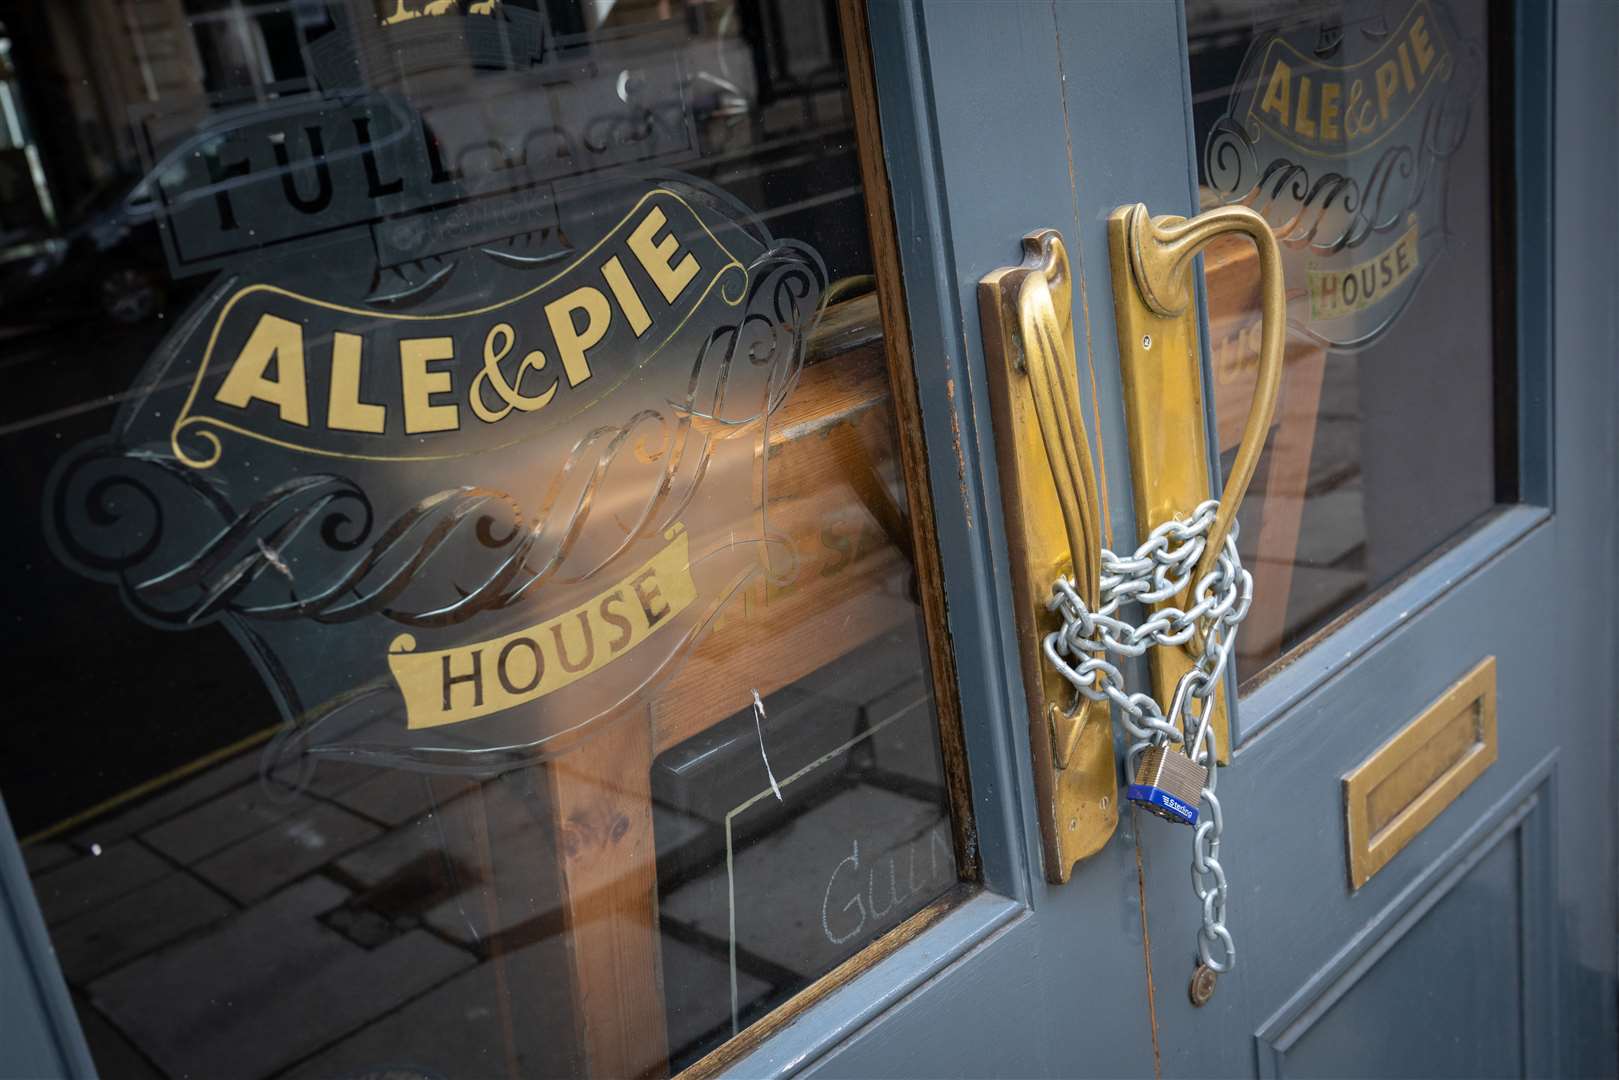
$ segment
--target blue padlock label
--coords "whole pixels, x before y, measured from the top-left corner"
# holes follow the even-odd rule
[[[1130,801],[1157,807],[1164,811],[1170,816],[1189,825],[1196,825],[1198,820],[1198,811],[1196,807],[1190,806],[1159,788],[1146,785],[1131,784],[1127,787],[1126,796]]]

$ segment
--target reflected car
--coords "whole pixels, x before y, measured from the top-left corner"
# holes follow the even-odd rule
[[[52,324],[88,316],[118,325],[135,325],[155,318],[179,292],[167,273],[149,177],[133,178],[126,176],[104,186],[72,212],[61,234],[11,249],[0,260],[0,318],[8,325]]]
[[[220,147],[247,127],[263,127],[269,119],[289,126],[321,113],[330,103],[319,97],[300,96],[276,108],[254,107],[214,115],[171,147],[144,176],[126,174],[109,181],[67,214],[61,233],[0,251],[0,326],[45,326],[88,317],[124,327],[145,323],[196,295],[210,278],[204,273],[177,278],[170,271],[161,230],[164,216],[175,207],[263,185],[281,185],[284,174],[307,167],[303,160],[210,182],[198,179],[199,162],[220,152]],[[396,144],[416,130],[420,122],[412,110],[392,97],[367,94],[363,102],[377,117],[389,117],[382,134],[362,144],[329,151],[322,158],[329,164]]]

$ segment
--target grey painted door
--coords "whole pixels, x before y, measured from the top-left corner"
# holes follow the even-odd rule
[[[937,491],[961,491],[961,513],[939,515],[988,882],[1027,906],[1001,930],[817,1063],[820,1075],[1611,1075],[1615,1067],[1614,934],[1614,318],[1601,290],[1614,280],[1614,208],[1603,192],[1615,165],[1613,56],[1616,12],[1605,5],[1403,4],[1256,5],[1044,3],[874,5],[873,22],[883,113]],[[1103,223],[1115,205],[1138,202],[1168,214],[1244,197],[1265,212],[1288,248],[1290,339],[1283,407],[1244,519],[1243,555],[1258,576],[1260,637],[1239,657],[1234,759],[1221,780],[1231,927],[1241,960],[1202,1009],[1188,999],[1199,905],[1188,886],[1188,832],[1136,812],[1066,886],[1043,882],[1008,596],[1008,573],[974,288],[983,273],[1017,261],[1019,237],[1042,226],[1061,229],[1074,250],[1081,393],[1094,412],[1114,549],[1130,549],[1147,528],[1134,519]],[[1373,841],[1389,839],[1403,810],[1454,776],[1436,740],[1420,761],[1392,740],[1469,672],[1494,657],[1497,757],[1366,881],[1351,878],[1345,778],[1368,760],[1407,765],[1372,808]],[[1247,344],[1229,264],[1210,256],[1203,328],[1212,431],[1226,427]],[[1296,215],[1344,193],[1310,187],[1329,170],[1401,212],[1353,243],[1306,235]],[[1219,147],[1234,118],[1243,149],[1276,187],[1234,177]],[[1402,167],[1392,147],[1409,131],[1424,192],[1375,171]],[[1392,136],[1365,152],[1343,128],[1349,102],[1362,107],[1361,137]],[[1402,236],[1424,272],[1400,278]]]
[[[1199,7],[1140,2],[960,4],[875,0],[869,17],[933,487],[940,495],[939,525],[985,889],[732,1064],[738,1075],[1342,1075],[1611,1074],[1615,1066],[1613,737],[1615,576],[1613,235],[1615,11],[1599,4],[1489,11],[1495,27],[1444,40],[1481,47],[1510,92],[1476,99],[1488,130],[1515,133],[1485,155],[1510,227],[1465,223],[1474,241],[1512,236],[1509,281],[1492,277],[1474,305],[1417,291],[1389,338],[1418,360],[1470,339],[1490,349],[1486,395],[1412,381],[1391,406],[1360,353],[1326,354],[1315,400],[1317,468],[1337,431],[1356,475],[1302,481],[1299,520],[1339,523],[1358,489],[1363,552],[1341,551],[1345,528],[1297,531],[1327,545],[1314,559],[1287,548],[1294,578],[1275,638],[1286,662],[1239,658],[1234,761],[1222,778],[1231,928],[1241,959],[1201,1010],[1186,999],[1197,909],[1187,884],[1187,832],[1129,813],[1110,843],[1061,887],[1045,882],[1009,594],[1009,575],[974,289],[982,274],[1017,260],[1019,237],[1039,227],[1059,227],[1075,253],[1081,390],[1104,466],[1112,547],[1127,550],[1138,539],[1106,261],[1105,216],[1122,203],[1186,213],[1209,185],[1198,164],[1231,93],[1202,93],[1193,68],[1213,41],[1244,55],[1274,27],[1260,11],[1200,38]],[[1486,657],[1495,657],[1499,754],[1418,836],[1358,889],[1351,886],[1342,780]],[[4,1043],[21,1070],[52,1070],[84,1057],[64,1005],[55,1037],[43,1001],[62,997],[21,873],[6,873],[15,934],[34,959],[7,969]],[[1410,481],[1420,471],[1394,453],[1403,431],[1476,440],[1486,427],[1494,466]],[[1218,407],[1223,308],[1211,282],[1204,338]],[[1337,8],[1308,22],[1327,64],[1335,37],[1360,28]],[[1415,542],[1467,508],[1447,482],[1488,504],[1432,542]],[[1246,535],[1264,534],[1264,505],[1283,502],[1280,484],[1256,496]],[[1466,253],[1451,249],[1422,287],[1436,292]],[[1288,83],[1288,117],[1296,131],[1301,84]],[[1397,29],[1414,5],[1389,5],[1386,21]],[[1346,435],[1330,422],[1349,416],[1371,428]],[[1482,319],[1480,302],[1512,319]]]

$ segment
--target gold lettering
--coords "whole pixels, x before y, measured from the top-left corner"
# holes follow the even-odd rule
[[[671,612],[668,603],[663,604],[660,610],[654,611],[653,603],[662,597],[655,577],[656,567],[649,567],[629,582],[639,601],[646,618],[648,626],[654,626]],[[652,582],[650,589],[643,589],[643,582]]]
[[[539,644],[531,637],[519,636],[511,639],[499,652],[496,669],[502,688],[507,694],[520,695],[530,692],[539,685],[545,670],[544,658]],[[521,684],[512,678],[510,664],[511,654],[520,646],[526,649],[530,656],[529,665],[532,670],[531,677]]]
[[[384,406],[360,400],[362,338],[358,335],[339,331],[334,333],[327,422],[329,429],[377,434],[385,430],[386,411]]]
[[[654,207],[629,236],[627,244],[658,287],[667,302],[672,303],[691,280],[697,275],[699,268],[695,257],[689,253],[676,265],[674,261],[679,247],[677,238],[670,234],[655,242],[654,237],[666,223],[666,217],[660,208]]]
[[[1291,106],[1291,70],[1285,62],[1278,60],[1274,68],[1261,104],[1261,112],[1271,112],[1275,114],[1284,128],[1290,126]]]
[[[415,729],[455,723],[510,708],[557,691],[595,672],[636,648],[697,600],[696,584],[691,576],[689,539],[679,526],[666,533],[669,543],[629,575],[575,607],[534,626],[498,638],[437,652],[417,652],[414,636],[402,633],[389,646],[387,662],[405,701],[408,728]],[[481,662],[484,652],[493,656],[497,679],[484,683]],[[584,636],[584,660],[571,658],[568,649],[580,650],[572,628],[576,619]],[[472,693],[451,694],[460,682],[472,683]],[[595,648],[592,635],[603,634],[609,648]],[[656,581],[653,589],[637,588],[634,582]],[[630,599],[632,592],[642,601],[638,605]]]
[[[584,648],[583,656],[576,661],[569,658],[565,636],[565,623],[561,620],[551,623],[550,628],[555,643],[557,656],[563,671],[572,674],[578,673],[592,669],[595,652],[595,646],[588,608],[577,612]]]
[[[275,405],[283,421],[307,428],[309,422],[302,325],[270,314],[262,314],[216,394],[216,401],[243,409],[254,399]],[[276,378],[270,378],[268,372],[273,363],[276,369]]]
[[[1341,138],[1338,120],[1340,113],[1340,99],[1342,88],[1339,83],[1329,81],[1323,84],[1321,92],[1320,134],[1323,141],[1336,142]]]
[[[616,630],[618,634],[609,644],[610,651],[615,654],[621,651],[632,639],[634,635],[632,623],[624,615],[613,610],[611,605],[615,603],[622,604],[626,602],[621,590],[615,590],[603,595],[599,607],[599,613],[603,621]]]
[[[468,402],[475,415],[486,423],[494,423],[506,417],[514,408],[523,412],[537,411],[548,404],[556,392],[559,380],[554,379],[546,389],[535,396],[522,393],[524,378],[529,371],[541,372],[546,366],[546,357],[538,349],[530,352],[520,361],[512,379],[508,382],[500,366],[515,344],[515,332],[510,324],[502,322],[492,326],[486,335],[483,350],[483,367],[473,378],[468,395]],[[484,389],[492,389],[504,404],[498,408],[490,408],[485,397]]]
[[[1410,36],[1411,44],[1416,57],[1418,68],[1425,75],[1436,56],[1425,23],[1425,16],[1418,16],[1412,25]]]
[[[1371,307],[1381,302],[1394,290],[1406,283],[1418,265],[1419,228],[1414,217],[1407,231],[1388,249],[1361,263],[1331,270],[1311,268],[1306,271],[1311,317],[1315,319],[1336,319]]]
[[[585,355],[587,350],[600,342],[607,332],[611,321],[611,310],[605,295],[593,287],[583,286],[546,305],[545,312],[570,386],[577,386],[591,377],[591,371]],[[574,311],[585,312],[586,324],[581,331],[574,322]]]
[[[459,410],[455,404],[434,404],[432,398],[436,395],[450,392],[453,387],[451,374],[447,371],[428,369],[429,362],[453,359],[454,352],[453,339],[448,337],[404,339],[399,344],[405,427],[406,434],[419,434],[459,429]]]
[[[1383,120],[1387,121],[1390,114],[1389,106],[1397,90],[1399,74],[1396,60],[1390,59],[1378,67],[1375,74],[1379,111]]]
[[[1310,114],[1310,99],[1311,81],[1309,77],[1302,77],[1300,82],[1295,124],[1297,132],[1302,136],[1312,139],[1316,133],[1316,125]]]
[[[462,683],[470,683],[473,697],[472,708],[482,707],[483,701],[483,687],[481,667],[481,649],[475,648],[468,650],[470,658],[470,669],[469,673],[452,675],[452,658],[455,652],[445,652],[441,654],[443,712],[452,712],[452,693],[456,685]]]
[[[603,264],[602,273],[636,337],[641,337],[651,325],[652,321],[628,277],[619,257],[615,255]]]

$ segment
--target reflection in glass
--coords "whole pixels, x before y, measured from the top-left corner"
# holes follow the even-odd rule
[[[1198,1],[1186,5],[1201,202],[1250,204],[1270,221],[1282,246],[1290,316],[1284,379],[1274,428],[1241,514],[1241,555],[1255,575],[1255,602],[1239,645],[1239,674],[1250,679],[1321,627],[1434,551],[1510,494],[1511,431],[1499,425],[1498,395],[1511,395],[1496,278],[1508,261],[1492,189],[1491,22],[1487,5],[1436,0],[1293,3]],[[1229,466],[1248,408],[1259,343],[1258,272],[1250,245],[1222,240],[1204,259],[1219,449]]]
[[[957,857],[871,271],[850,99],[834,5],[765,0],[309,3],[141,0],[115,21],[88,4],[29,4],[0,29],[0,363],[9,373],[0,431],[10,468],[6,645],[19,668],[0,752],[0,783],[98,1067],[108,1075],[289,1077],[663,1074],[691,1064],[934,902],[959,894]]]

